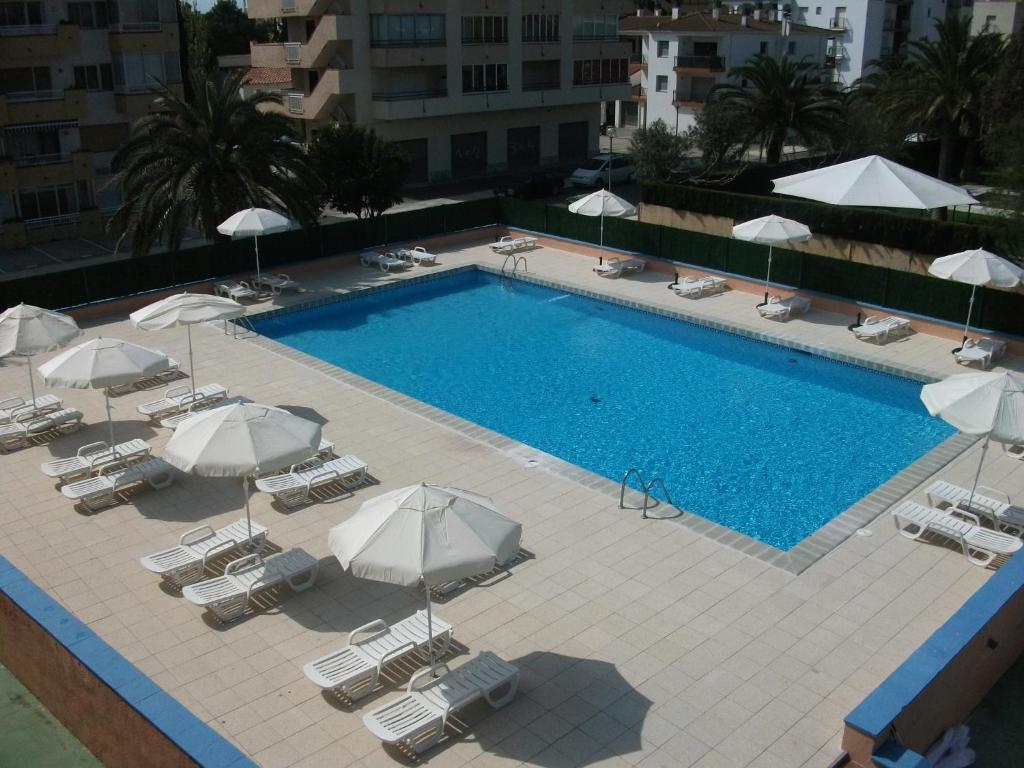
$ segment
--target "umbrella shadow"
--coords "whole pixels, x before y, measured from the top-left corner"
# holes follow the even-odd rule
[[[109,442],[109,428],[106,421],[99,421],[82,425],[82,427],[69,435],[57,435],[40,443],[46,445],[54,458],[67,458],[75,455],[81,446],[100,441]],[[114,425],[115,440],[119,443],[135,439],[152,440],[158,433],[148,420],[132,420],[130,421],[116,421]],[[71,436],[74,435],[74,439],[57,439]]]
[[[512,569],[524,562],[535,559],[535,554],[521,547],[514,557],[507,562],[483,574],[439,585],[431,589],[431,598],[435,603],[444,604],[472,587],[489,588],[513,576]]]
[[[289,412],[296,416],[318,424],[322,426],[327,424],[328,420],[315,409],[307,406],[284,404],[276,404],[275,407],[280,408]]]
[[[174,481],[170,487],[162,490],[154,490],[144,486],[134,493],[130,493],[127,501],[135,506],[144,518],[175,522],[192,522],[198,524],[223,513],[235,510],[239,517],[244,517],[244,501],[236,478],[204,478],[173,470]]]

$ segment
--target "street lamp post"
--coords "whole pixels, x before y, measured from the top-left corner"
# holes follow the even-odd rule
[[[606,134],[609,139],[608,179],[606,188],[608,192],[611,192],[612,184],[612,168],[614,157],[614,140],[616,131],[614,126],[608,126],[606,129]]]

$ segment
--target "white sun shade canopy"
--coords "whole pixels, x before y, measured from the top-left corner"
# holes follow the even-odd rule
[[[733,227],[732,231],[733,237],[741,240],[771,245],[789,242],[804,242],[810,239],[812,233],[808,227],[800,222],[775,215],[769,215],[742,223]]]
[[[616,218],[634,216],[637,212],[636,208],[628,201],[604,189],[600,189],[568,205],[568,210],[573,213],[593,217],[604,216]]]
[[[87,341],[63,352],[40,366],[39,373],[47,385],[85,389],[89,388],[100,389],[132,383],[150,377],[167,370],[169,363],[167,356],[161,352],[137,345],[119,339],[103,337]]]
[[[262,471],[273,471],[307,460],[317,452],[321,439],[321,425],[276,407],[253,403],[237,403],[199,412],[183,421],[176,429],[164,450],[164,459],[183,471],[206,477],[243,477]]]
[[[988,286],[1011,289],[1020,286],[1024,281],[1024,269],[997,255],[981,249],[956,253],[935,259],[928,269],[929,275],[977,286]]]
[[[774,180],[774,192],[837,205],[919,209],[932,209],[950,206],[979,204],[977,200],[962,188],[939,180],[876,155],[784,177]]]
[[[22,303],[3,312],[0,316],[0,357],[11,355],[20,355],[29,356],[49,351],[65,345],[82,333],[74,319],[66,315]]]
[[[966,434],[985,435],[1001,443],[1024,443],[1024,376],[1015,372],[997,371],[954,375],[942,381],[926,385],[922,388],[921,398],[931,414],[939,417]]]
[[[173,295],[135,311],[129,317],[134,326],[144,330],[159,330],[184,325],[237,318],[245,314],[245,308],[233,299],[206,294],[194,294],[184,293]]]
[[[291,221],[284,216],[274,211],[263,208],[250,208],[238,212],[234,214],[219,225],[217,229],[221,234],[235,238],[239,238],[265,235],[288,230],[291,226]]]
[[[420,484],[399,489],[368,500],[352,517],[329,531],[328,546],[343,566],[359,577],[406,586],[424,585],[432,586],[485,573],[499,563],[507,562],[519,551],[522,525],[499,513],[489,498],[464,490]]]

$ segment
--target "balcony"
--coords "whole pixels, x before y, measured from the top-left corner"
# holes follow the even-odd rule
[[[250,19],[272,19],[297,17],[301,18],[322,16],[329,9],[346,14],[351,13],[349,0],[248,0],[246,7],[246,13]]]
[[[395,91],[373,92],[372,97],[373,118],[380,120],[393,120],[446,115],[452,113],[447,88],[436,88],[419,91]]]
[[[697,93],[675,90],[672,95],[673,106],[679,108],[700,109],[705,105],[706,98]]]
[[[636,102],[646,102],[647,98],[647,90],[641,86],[631,86],[630,100]]]
[[[528,42],[524,41],[521,50],[521,56],[523,61],[558,61],[561,57],[561,45],[556,41],[549,41],[545,42],[537,41],[532,41]]]
[[[109,44],[111,52],[132,53],[151,53],[169,51],[177,51],[179,47],[179,29],[177,23],[164,23],[156,22],[125,22],[111,25],[109,31]]]
[[[120,112],[133,116],[141,116],[151,112],[153,103],[157,95],[149,86],[135,86],[123,85],[116,86],[114,91],[115,109]],[[168,84],[168,89],[180,96],[184,94],[183,86],[179,83]]]
[[[409,67],[432,66],[447,66],[448,58],[448,50],[444,40],[430,42],[424,45],[403,45],[371,43],[370,56],[370,63],[372,67]]]
[[[849,30],[849,23],[846,17],[837,17],[829,19],[829,29],[836,30]]]
[[[288,115],[299,119],[316,121],[324,119],[330,116],[342,94],[342,70],[334,69],[327,69],[309,96],[294,92],[289,92],[284,95],[284,110]]]
[[[88,113],[85,89],[68,89],[64,91],[31,91],[17,92],[0,95],[0,125],[6,125],[80,119]]]
[[[42,24],[18,26],[0,26],[0,62],[5,62],[29,58],[49,58],[54,59],[78,54],[80,49],[80,34],[78,25],[62,24]]]
[[[320,69],[328,65],[338,52],[338,42],[352,40],[353,24],[351,15],[328,15],[321,18],[312,34],[306,43],[293,42],[279,43],[250,43],[251,63],[253,67],[281,68]]]
[[[94,179],[93,156],[91,152],[78,151],[68,155],[55,154],[26,156],[0,161],[0,190],[10,190],[68,184],[78,181]]]
[[[522,91],[526,92],[549,91],[560,90],[560,81],[555,80],[546,81],[524,82],[522,85]]]
[[[716,55],[710,56],[676,56],[675,71],[700,72],[719,72],[724,71],[725,67],[724,58]]]

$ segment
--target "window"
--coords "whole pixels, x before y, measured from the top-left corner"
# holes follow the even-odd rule
[[[986,31],[994,32],[997,31],[997,17],[994,15],[986,16],[984,27]]]
[[[42,25],[43,21],[43,11],[41,2],[0,2],[0,26]]]
[[[68,19],[70,23],[75,24],[83,28],[90,29],[108,28],[111,17],[117,19],[117,9],[116,4],[104,2],[68,2]]]
[[[768,41],[760,41],[759,52],[762,55],[766,55],[768,52]]]
[[[19,190],[17,196],[22,219],[29,220],[47,217],[64,215],[79,212],[79,206],[74,186],[69,184],[43,188]]]
[[[416,14],[404,15],[370,14],[371,46],[380,47],[393,47],[435,45],[444,45],[446,40],[445,33],[445,16],[441,14]]]
[[[110,23],[116,22],[130,28],[134,24],[154,25],[163,22],[176,22],[176,6],[174,0],[118,0],[118,3],[110,3]]]
[[[507,43],[508,39],[507,28],[507,16],[462,16],[462,42],[466,44]]]
[[[669,55],[669,41],[657,41],[657,58],[667,58]]]
[[[42,129],[36,130],[21,131],[14,133],[8,133],[5,139],[6,151],[10,156],[16,159],[25,158],[40,158],[44,157],[57,158],[61,156],[59,133],[58,129]]]
[[[559,42],[559,14],[523,14],[522,19],[522,42]]]
[[[628,66],[627,59],[589,59],[587,60],[576,60],[573,64],[573,85],[588,85],[618,83],[628,82]]]
[[[507,76],[507,64],[481,64],[479,65],[467,65],[462,67],[462,89],[464,93],[503,91],[508,91]]]
[[[36,67],[20,67],[8,69],[0,69],[0,93],[6,94],[19,92],[48,91],[52,88],[49,66],[38,66]]]
[[[112,65],[104,63],[97,65],[74,66],[74,87],[91,91],[108,91],[113,90],[113,82]]]
[[[798,10],[800,18],[805,18],[808,13],[809,7],[805,6],[799,6]]]
[[[792,56],[796,54],[796,41],[789,41],[787,44],[787,55]]]
[[[667,92],[668,88],[668,77],[663,75],[657,75],[656,78],[656,91],[662,93]]]
[[[173,83],[181,80],[180,62],[176,50],[160,53],[114,53],[112,67],[114,89],[123,92],[146,92],[156,85],[156,80]],[[102,84],[102,71],[100,76]]]
[[[614,15],[605,16],[574,16],[574,25],[573,36],[574,40],[612,40],[618,38],[618,17]]]
[[[818,6],[815,10],[815,15],[819,15],[819,17],[822,13],[822,7]]]

